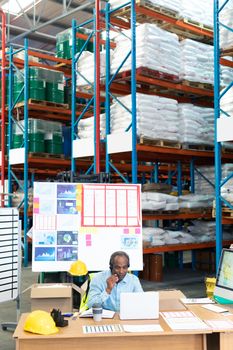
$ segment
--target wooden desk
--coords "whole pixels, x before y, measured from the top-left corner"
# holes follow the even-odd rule
[[[232,350],[233,348],[233,333],[232,331],[221,329],[223,330],[212,330],[213,334],[208,338],[209,342],[208,349],[211,350],[214,348],[221,350]],[[233,321],[233,315],[232,316],[231,315],[225,316],[211,311],[203,308],[199,305],[190,305],[189,308],[192,311],[199,317],[204,320],[213,320],[218,319],[220,320],[224,319]],[[233,314],[233,309],[228,307],[226,306],[228,305],[219,305],[222,307],[227,309]]]
[[[165,332],[147,333],[117,333],[88,335],[83,333],[82,326],[95,324],[92,319],[83,318],[75,320],[69,320],[69,326],[64,328],[60,328],[58,334],[47,336],[33,334],[23,331],[23,327],[25,320],[26,314],[22,314],[18,326],[14,334],[16,342],[16,350],[39,350],[43,349],[50,350],[96,350],[100,349],[117,350],[137,350],[141,349],[150,350],[164,350],[168,349],[177,350],[206,350],[206,335],[213,333],[210,331],[199,331],[175,332],[171,330],[162,318],[158,320],[130,321],[121,321],[118,315],[115,315],[114,319],[104,319],[99,324],[144,324],[159,323]],[[173,310],[185,310],[185,307],[179,302],[179,298],[185,296],[179,291],[165,291],[160,293],[160,311]]]
[[[149,350],[150,349],[163,350],[167,349],[178,350],[206,350],[206,334],[211,333],[210,331],[176,332],[171,331],[163,319],[156,321],[152,320],[140,321],[120,321],[118,315],[112,320],[103,319],[99,324],[133,324],[160,323],[165,332],[153,333],[122,333],[100,334],[91,335],[83,334],[82,326],[94,324],[93,319],[78,319],[74,321],[70,320],[68,327],[60,328],[58,334],[47,336],[31,334],[23,331],[24,320],[27,314],[23,314],[20,319],[18,326],[14,334],[14,337],[16,341],[16,350],[40,350],[44,349],[49,350],[82,350],[86,349],[91,350],[105,349],[112,350],[127,350],[132,349],[136,350],[143,349]]]

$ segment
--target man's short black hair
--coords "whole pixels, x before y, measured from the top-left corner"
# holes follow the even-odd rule
[[[112,269],[114,265],[115,259],[118,256],[125,257],[127,259],[128,263],[128,267],[130,266],[130,262],[129,255],[123,251],[117,251],[115,252],[111,255],[109,263],[110,269]]]

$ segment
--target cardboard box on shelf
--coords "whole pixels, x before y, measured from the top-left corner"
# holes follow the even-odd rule
[[[50,311],[54,308],[59,309],[63,312],[72,312],[73,308],[73,289],[82,295],[85,291],[83,289],[73,284],[69,283],[50,283],[46,284],[43,283],[39,284],[33,284],[31,287],[31,311],[40,309],[41,310]]]

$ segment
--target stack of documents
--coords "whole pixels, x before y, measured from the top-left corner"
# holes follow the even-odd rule
[[[113,325],[107,324],[109,325],[87,325],[82,327],[83,329],[83,333],[86,334],[107,333],[112,333],[121,332],[123,331],[121,325],[119,324],[111,324]]]
[[[175,311],[171,312],[162,312],[160,313],[168,325],[172,330],[208,330],[209,328],[202,320],[197,317],[190,311]]]

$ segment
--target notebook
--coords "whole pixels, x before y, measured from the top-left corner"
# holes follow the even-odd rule
[[[137,293],[120,293],[120,319],[123,320],[138,319],[136,320],[143,319],[159,319],[159,292],[139,292]]]

